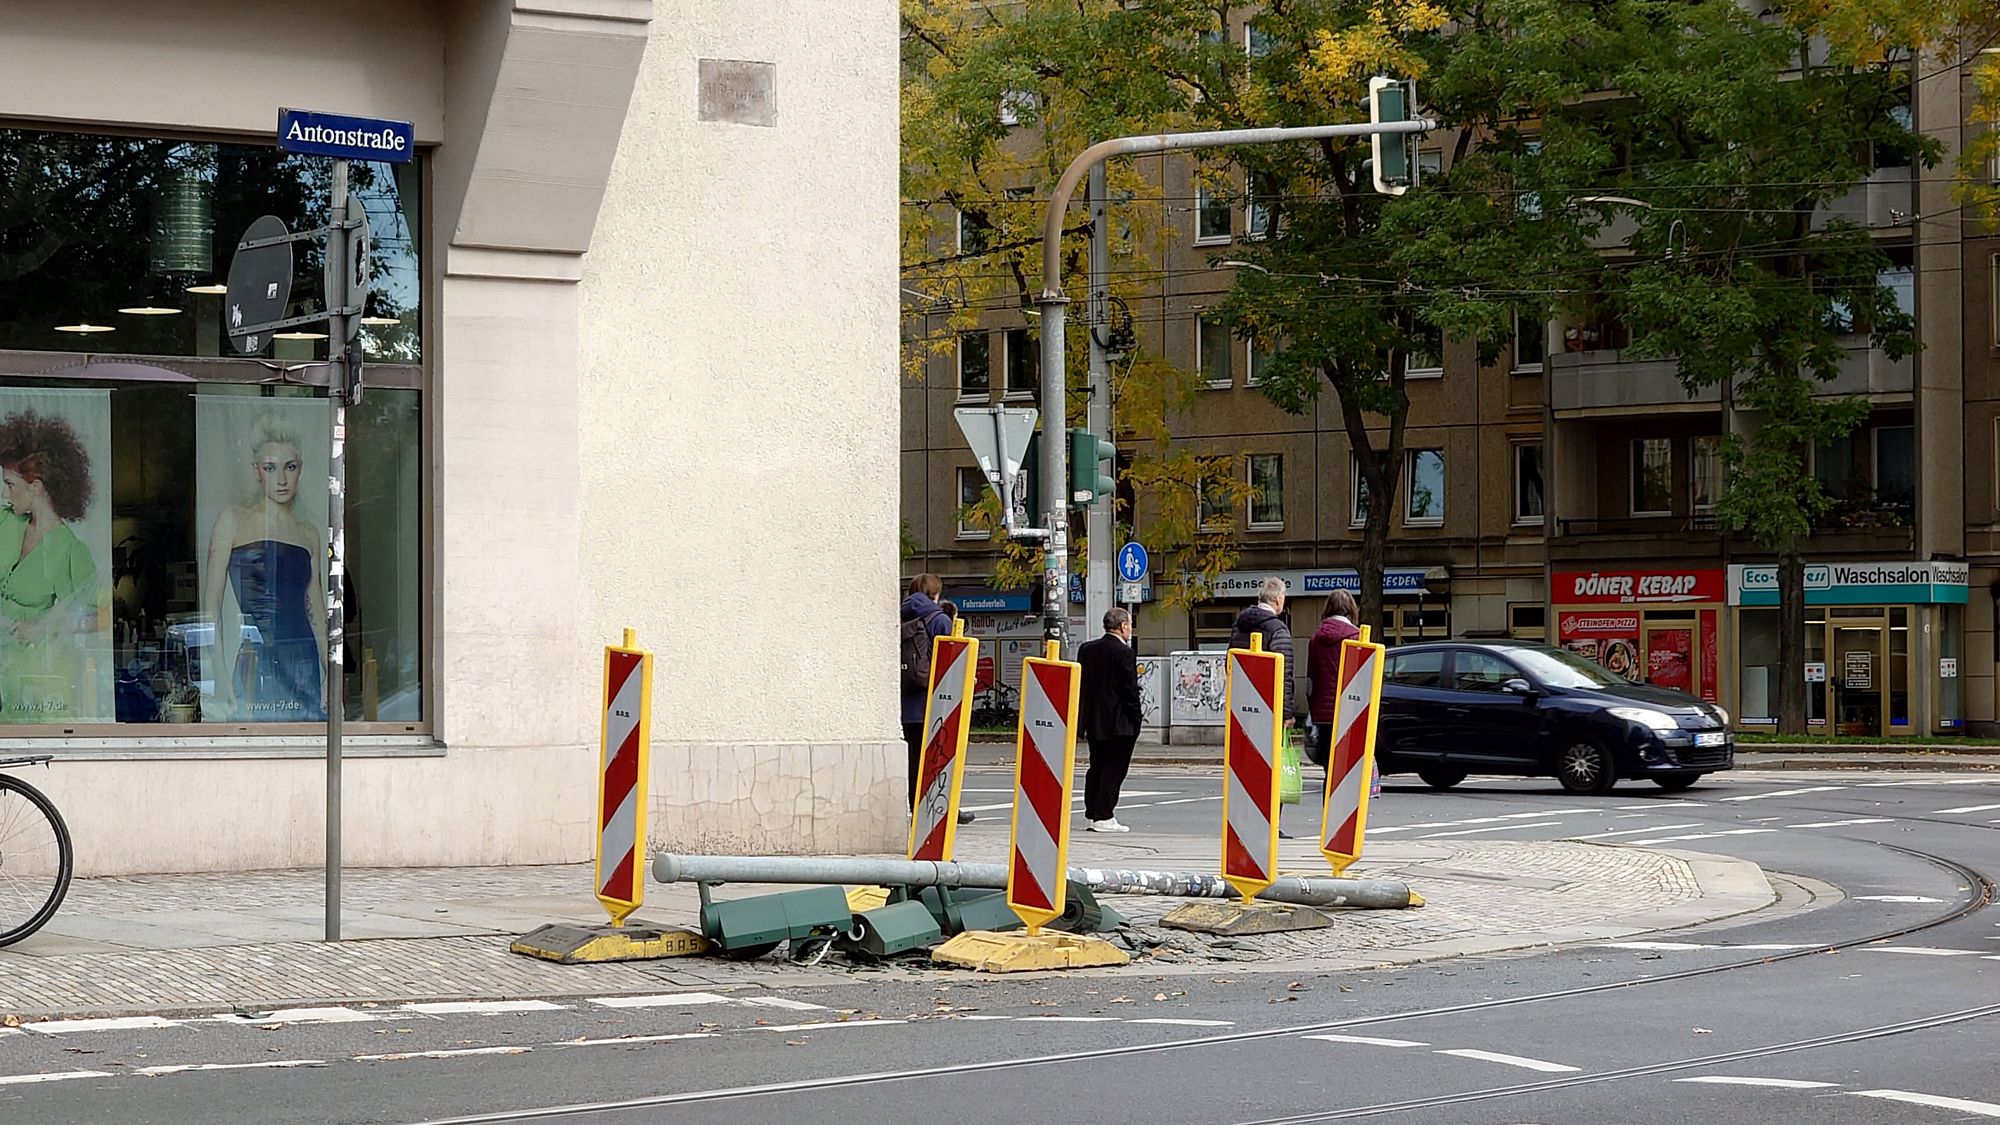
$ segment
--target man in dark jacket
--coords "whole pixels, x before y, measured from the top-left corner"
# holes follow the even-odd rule
[[[1130,830],[1115,819],[1115,810],[1143,717],[1135,653],[1131,645],[1131,615],[1126,609],[1112,608],[1103,616],[1105,635],[1078,648],[1077,660],[1081,668],[1079,725],[1089,744],[1089,764],[1085,779],[1084,812],[1087,832],[1125,832]]]
[[[937,601],[942,591],[942,579],[934,573],[922,573],[911,579],[900,612],[900,623],[922,622],[924,635],[921,639],[927,650],[931,639],[952,633],[951,619]],[[906,681],[901,683],[900,705],[902,726],[908,752],[908,799],[912,808],[919,779],[924,732],[923,726],[928,698],[927,690]],[[958,819],[962,823],[972,821],[972,813],[961,812]]]
[[[1286,701],[1288,710],[1292,710],[1298,696],[1289,688],[1289,682],[1297,673],[1293,638],[1288,623],[1281,617],[1286,601],[1286,587],[1283,579],[1273,576],[1265,579],[1260,585],[1258,601],[1241,612],[1234,621],[1229,648],[1249,649],[1252,633],[1262,634],[1264,651],[1279,653],[1284,657],[1284,672],[1287,680]]]

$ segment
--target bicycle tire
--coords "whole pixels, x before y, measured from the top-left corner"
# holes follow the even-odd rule
[[[9,790],[17,794],[27,803],[29,816],[38,811],[49,825],[57,847],[57,863],[53,881],[46,898],[21,922],[5,912],[4,903],[0,903],[0,927],[12,927],[0,930],[0,948],[19,942],[42,928],[54,915],[65,898],[71,882],[73,866],[72,841],[66,825],[55,805],[37,788],[12,775],[0,775],[0,807],[4,807]],[[9,828],[10,821],[0,825],[0,893],[5,891],[7,842],[14,834]],[[32,875],[30,886],[38,886],[43,875]],[[26,901],[33,904],[32,893]]]

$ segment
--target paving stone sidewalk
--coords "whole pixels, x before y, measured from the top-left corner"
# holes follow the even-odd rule
[[[595,995],[671,990],[788,988],[851,979],[852,968],[836,957],[809,969],[773,956],[747,964],[703,957],[603,966],[560,967],[507,952],[508,939],[550,921],[602,921],[585,866],[348,871],[345,884],[344,943],[321,943],[321,884],[317,871],[96,878],[77,881],[57,918],[42,933],[0,953],[0,1016],[94,1015],[268,1008],[326,1003]],[[1410,911],[1343,911],[1331,929],[1223,941],[1159,928],[1159,917],[1181,900],[1125,895],[1109,899],[1134,922],[1127,938],[1141,953],[1130,972],[1207,971],[1222,963],[1277,971],[1336,970],[1570,941],[1602,940],[1703,922],[1763,907],[1775,897],[1759,869],[1749,862],[1575,842],[1530,843],[1429,841],[1374,844],[1355,876],[1405,879],[1428,903]],[[1072,843],[1073,865],[1212,871],[1215,845],[1204,838],[1133,835],[1109,839],[1085,835]],[[669,925],[694,925],[697,899],[692,887],[655,885],[640,918]],[[1005,848],[1004,827],[968,829],[960,838],[961,859],[995,859]],[[1281,860],[1286,871],[1324,875],[1326,867],[1308,839],[1284,842]],[[733,885],[717,893],[731,898],[765,889]],[[920,962],[891,972],[933,972]]]

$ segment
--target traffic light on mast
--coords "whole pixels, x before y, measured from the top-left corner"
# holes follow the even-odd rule
[[[1069,431],[1069,461],[1071,504],[1075,507],[1088,506],[1099,497],[1114,494],[1116,487],[1114,464],[1116,452],[1113,443],[1098,438],[1086,429],[1074,428]]]
[[[1372,177],[1375,190],[1387,195],[1401,195],[1417,184],[1420,175],[1417,151],[1419,133],[1371,133]],[[1402,123],[1414,119],[1415,83],[1377,76],[1370,79],[1369,102],[1371,124]]]

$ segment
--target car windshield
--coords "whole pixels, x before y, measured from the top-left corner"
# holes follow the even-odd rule
[[[1546,685],[1559,688],[1602,688],[1624,686],[1628,682],[1616,674],[1576,654],[1561,649],[1508,649],[1508,655]]]

